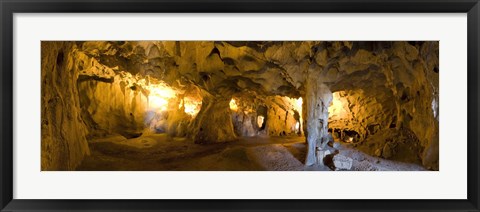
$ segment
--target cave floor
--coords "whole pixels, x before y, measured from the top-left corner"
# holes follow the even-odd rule
[[[240,138],[236,141],[230,142],[200,145],[184,138],[173,138],[163,134],[151,134],[131,139],[127,139],[121,136],[113,136],[89,141],[91,154],[85,158],[77,169],[79,171],[300,171],[304,170],[311,171],[330,171],[328,167],[321,165],[317,166],[305,167],[303,162],[306,154],[305,138],[296,136],[288,137],[263,137],[263,136]],[[367,155],[346,145],[341,145],[339,153],[353,159],[353,165],[352,170],[384,171],[391,170],[424,170],[420,165],[391,161]]]

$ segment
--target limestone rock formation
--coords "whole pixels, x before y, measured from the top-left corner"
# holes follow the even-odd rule
[[[42,170],[73,170],[89,152],[88,139],[110,135],[120,135],[127,138],[131,138],[150,133],[166,133],[172,136],[189,138],[199,144],[233,141],[243,136],[305,136],[309,146],[305,165],[315,164],[315,148],[327,145],[329,132],[336,141],[352,143],[372,155],[378,154],[383,157],[398,158],[397,154],[415,157],[428,169],[438,170],[439,128],[439,85],[438,42],[368,41],[343,42],[299,41],[89,41],[64,42],[44,41],[42,47]],[[402,141],[414,146],[406,155]],[[402,140],[391,137],[396,133],[403,133]],[[233,99],[236,103],[236,110],[230,106]],[[301,106],[294,105],[301,99]]]
[[[89,154],[89,150],[86,138],[88,134],[87,128],[84,123],[81,114],[81,107],[79,99],[79,93],[76,86],[79,73],[82,69],[76,61],[75,56],[75,44],[67,42],[42,42],[41,74],[42,78],[41,102],[42,106],[41,111],[42,115],[41,120],[41,136],[42,140],[41,147],[42,151],[41,156],[41,166],[42,170],[69,170],[73,169],[80,163],[84,156]]]
[[[192,130],[191,134],[195,143],[202,143],[221,142],[234,140],[236,137],[234,132],[231,114],[229,107],[230,99],[225,98],[221,98],[207,97],[207,96],[203,98],[202,104],[202,108],[194,121],[192,125]]]
[[[305,128],[305,134],[307,139],[308,147],[307,157],[305,163],[307,165],[312,165],[316,163],[315,155],[316,147],[323,148],[327,143],[326,139],[328,135],[328,107],[332,99],[332,95],[329,89],[326,85],[321,82],[321,78],[318,78],[314,75],[308,78],[305,84],[305,100],[303,105],[304,115],[306,121]]]

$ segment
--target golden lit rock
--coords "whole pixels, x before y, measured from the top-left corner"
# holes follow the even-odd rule
[[[203,101],[192,98],[186,97],[183,100],[184,108],[184,112],[194,117],[200,111],[202,104],[202,102]]]
[[[261,115],[257,117],[257,123],[258,127],[262,127],[264,122],[264,116],[261,116]]]
[[[61,42],[43,41],[41,45],[42,103],[42,170],[83,170],[104,169],[135,170],[128,165],[141,161],[144,170],[169,170],[178,168],[184,170],[282,170],[282,163],[290,170],[304,170],[297,165],[333,170],[363,170],[341,151],[333,158],[334,149],[348,148],[361,151],[365,158],[371,157],[395,165],[383,166],[373,162],[369,167],[376,170],[384,170],[392,167],[396,170],[405,169],[397,161],[418,165],[422,169],[439,170],[439,44],[433,41],[336,41],[332,42],[314,41],[71,41]],[[108,153],[121,155],[128,163],[98,167],[104,158],[115,158]],[[318,151],[331,153],[318,159]],[[220,142],[228,148],[220,149]],[[179,164],[174,160],[186,160]],[[251,149],[247,144],[258,147]]]
[[[235,100],[236,99],[231,99],[229,103],[229,106],[231,110],[236,111],[238,110],[238,106]]]

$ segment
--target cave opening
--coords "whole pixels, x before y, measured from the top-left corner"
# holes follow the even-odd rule
[[[258,107],[256,111],[257,115],[257,123],[259,128],[260,134],[264,133],[267,125],[266,124],[268,119],[267,114],[268,109],[266,106],[262,105],[258,106]],[[260,120],[262,121],[259,121]]]
[[[86,42],[42,42],[42,61],[51,61],[56,71],[48,72],[49,62],[42,64],[42,101],[48,102],[42,112],[42,123],[54,123],[42,129],[42,170],[277,170],[316,171],[339,170],[438,170],[438,62],[434,57],[439,43],[427,42],[415,47],[406,42],[393,42],[389,45],[372,45],[367,42],[292,42],[158,41],[125,42],[90,41]],[[52,128],[66,125],[62,130]],[[63,153],[66,147],[71,154]]]

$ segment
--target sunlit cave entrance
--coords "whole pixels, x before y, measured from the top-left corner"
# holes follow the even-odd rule
[[[126,42],[90,41],[86,42],[42,42],[42,170],[130,170],[181,171],[404,171],[438,170],[438,42],[300,42],[148,41]]]

